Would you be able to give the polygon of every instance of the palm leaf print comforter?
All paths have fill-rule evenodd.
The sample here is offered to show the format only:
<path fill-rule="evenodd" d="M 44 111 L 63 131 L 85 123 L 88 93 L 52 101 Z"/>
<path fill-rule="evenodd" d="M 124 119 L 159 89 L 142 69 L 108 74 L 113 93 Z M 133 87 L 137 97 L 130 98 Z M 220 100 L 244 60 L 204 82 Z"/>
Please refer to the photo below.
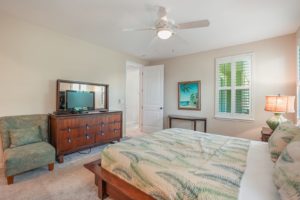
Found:
<path fill-rule="evenodd" d="M 247 155 L 250 143 L 249 140 L 211 134 L 182 129 L 174 128 L 135 138 L 106 147 L 101 154 L 102 161 L 101 162 L 103 168 L 114 174 L 158 200 L 222 200 L 237 199 L 241 180 L 246 167 Z"/>

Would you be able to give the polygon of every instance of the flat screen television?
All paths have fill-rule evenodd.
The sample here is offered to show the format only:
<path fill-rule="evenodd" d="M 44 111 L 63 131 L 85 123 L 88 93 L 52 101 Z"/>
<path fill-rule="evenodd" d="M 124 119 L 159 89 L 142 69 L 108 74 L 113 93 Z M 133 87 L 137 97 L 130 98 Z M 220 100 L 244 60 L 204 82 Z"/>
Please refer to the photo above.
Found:
<path fill-rule="evenodd" d="M 66 106 L 67 110 L 72 111 L 92 110 L 96 109 L 95 108 L 95 92 L 90 92 L 92 91 L 86 92 L 82 91 L 66 90 Z"/>

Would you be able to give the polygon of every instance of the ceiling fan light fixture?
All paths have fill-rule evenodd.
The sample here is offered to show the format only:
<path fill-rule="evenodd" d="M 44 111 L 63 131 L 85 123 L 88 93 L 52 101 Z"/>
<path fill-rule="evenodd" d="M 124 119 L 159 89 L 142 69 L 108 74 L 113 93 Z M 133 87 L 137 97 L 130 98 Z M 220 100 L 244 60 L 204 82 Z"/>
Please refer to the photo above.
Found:
<path fill-rule="evenodd" d="M 172 30 L 168 29 L 161 29 L 157 31 L 157 34 L 158 38 L 159 38 L 163 40 L 169 39 L 173 34 Z"/>

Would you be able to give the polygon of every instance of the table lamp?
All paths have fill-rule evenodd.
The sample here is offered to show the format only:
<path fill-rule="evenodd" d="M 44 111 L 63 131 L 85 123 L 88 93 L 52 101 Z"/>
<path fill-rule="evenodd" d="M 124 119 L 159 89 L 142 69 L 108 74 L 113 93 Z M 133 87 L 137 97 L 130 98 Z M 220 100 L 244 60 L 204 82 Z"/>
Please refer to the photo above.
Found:
<path fill-rule="evenodd" d="M 281 96 L 280 94 L 277 96 L 266 96 L 265 111 L 273 112 L 274 114 L 274 116 L 273 116 L 266 121 L 266 122 L 271 129 L 274 130 L 276 129 L 278 125 L 282 122 L 287 121 L 287 119 L 282 116 L 282 113 L 291 113 L 295 112 L 294 108 L 295 96 Z"/>

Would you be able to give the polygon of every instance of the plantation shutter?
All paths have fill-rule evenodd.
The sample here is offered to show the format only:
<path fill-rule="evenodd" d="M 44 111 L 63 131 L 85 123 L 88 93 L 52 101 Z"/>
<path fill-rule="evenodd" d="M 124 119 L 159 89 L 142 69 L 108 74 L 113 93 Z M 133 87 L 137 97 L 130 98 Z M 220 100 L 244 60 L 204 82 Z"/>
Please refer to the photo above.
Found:
<path fill-rule="evenodd" d="M 220 58 L 216 60 L 216 104 L 215 108 L 216 112 L 216 117 L 237 118 L 248 119 L 252 117 L 252 100 L 251 81 L 252 55 L 248 54 L 244 55 L 230 57 Z"/>
<path fill-rule="evenodd" d="M 225 63 L 219 65 L 218 75 L 219 79 L 217 84 L 219 85 L 219 97 L 218 101 L 219 103 L 219 112 L 231 113 L 231 63 Z"/>
<path fill-rule="evenodd" d="M 250 95 L 250 83 L 251 73 L 250 75 L 251 70 L 250 69 L 251 65 L 251 61 L 247 59 L 243 59 L 242 61 L 237 61 L 236 64 L 235 89 L 236 87 L 235 96 L 235 104 L 236 108 L 235 111 L 236 113 L 245 114 L 249 114 L 250 112 L 250 100 L 251 102 Z"/>

